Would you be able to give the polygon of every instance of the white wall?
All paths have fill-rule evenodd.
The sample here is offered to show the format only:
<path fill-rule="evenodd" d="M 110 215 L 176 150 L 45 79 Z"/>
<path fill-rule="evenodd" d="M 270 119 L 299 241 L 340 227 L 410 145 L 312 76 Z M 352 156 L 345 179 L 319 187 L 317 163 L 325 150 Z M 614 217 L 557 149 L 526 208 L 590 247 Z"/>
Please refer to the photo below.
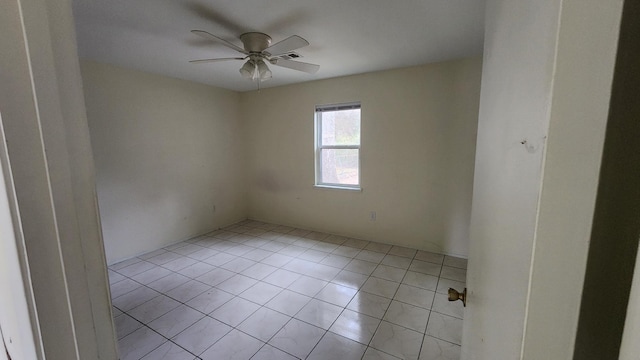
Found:
<path fill-rule="evenodd" d="M 192 237 L 246 218 L 246 208 L 244 172 L 244 146 L 238 109 L 239 93 L 194 83 L 87 61 L 82 61 L 82 72 L 91 139 L 97 170 L 97 188 L 107 259 L 109 263 L 162 247 L 167 244 Z"/>
<path fill-rule="evenodd" d="M 247 150 L 249 217 L 256 219 L 371 240 L 462 256 L 467 256 L 481 65 L 481 59 L 463 60 L 312 82 L 243 93 L 241 97 L 242 116 L 244 121 Z M 362 105 L 361 146 L 361 178 L 362 192 L 314 188 L 314 105 L 360 101 Z M 376 222 L 370 220 L 370 211 L 378 213 Z"/>
<path fill-rule="evenodd" d="M 525 1 L 491 0 L 487 2 L 484 57 L 471 228 L 471 243 L 467 283 L 469 293 L 463 331 L 462 359 L 572 359 L 578 316 L 606 124 L 614 62 L 621 1 L 581 0 L 535 0 Z"/>

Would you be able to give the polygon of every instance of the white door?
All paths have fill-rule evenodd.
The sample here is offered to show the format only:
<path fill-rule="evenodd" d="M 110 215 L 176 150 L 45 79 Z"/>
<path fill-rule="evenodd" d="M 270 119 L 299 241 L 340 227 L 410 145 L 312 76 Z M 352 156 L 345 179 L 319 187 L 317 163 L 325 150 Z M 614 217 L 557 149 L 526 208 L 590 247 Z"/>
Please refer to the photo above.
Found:
<path fill-rule="evenodd" d="M 492 360 L 497 359 L 572 359 L 583 280 L 609 101 L 622 1 L 580 0 L 489 0 L 487 4 L 483 73 L 481 93 L 467 284 L 469 293 L 463 328 L 462 359 Z"/>

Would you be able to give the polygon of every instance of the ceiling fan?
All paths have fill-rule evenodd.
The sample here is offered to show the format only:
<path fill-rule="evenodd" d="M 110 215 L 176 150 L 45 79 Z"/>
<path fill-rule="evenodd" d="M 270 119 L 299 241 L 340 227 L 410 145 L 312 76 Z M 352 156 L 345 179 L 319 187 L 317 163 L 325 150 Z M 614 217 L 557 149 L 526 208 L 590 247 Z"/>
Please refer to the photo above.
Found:
<path fill-rule="evenodd" d="M 216 42 L 235 50 L 244 55 L 240 57 L 220 58 L 191 60 L 190 63 L 203 63 L 236 60 L 247 60 L 243 66 L 239 70 L 243 77 L 253 81 L 257 81 L 259 86 L 260 81 L 265 81 L 271 78 L 272 74 L 267 65 L 267 62 L 273 65 L 279 66 L 312 74 L 319 70 L 319 65 L 289 60 L 296 55 L 292 51 L 309 45 L 309 42 L 299 36 L 295 35 L 289 37 L 281 41 L 271 45 L 272 38 L 266 34 L 258 32 L 248 32 L 240 35 L 240 39 L 243 44 L 243 48 L 203 30 L 192 30 L 191 32 L 206 39 Z"/>

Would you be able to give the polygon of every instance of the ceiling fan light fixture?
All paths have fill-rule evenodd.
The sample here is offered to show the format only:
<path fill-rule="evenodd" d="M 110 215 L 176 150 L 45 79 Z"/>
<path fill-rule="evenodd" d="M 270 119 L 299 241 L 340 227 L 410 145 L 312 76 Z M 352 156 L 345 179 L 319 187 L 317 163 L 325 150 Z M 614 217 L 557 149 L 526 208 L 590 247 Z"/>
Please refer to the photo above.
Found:
<path fill-rule="evenodd" d="M 253 60 L 248 60 L 240 69 L 239 71 L 242 76 L 247 79 L 251 80 L 255 79 L 258 68 L 256 64 Z"/>
<path fill-rule="evenodd" d="M 272 73 L 265 62 L 263 60 L 259 60 L 257 63 L 257 70 L 261 81 L 265 81 L 271 79 L 272 77 Z"/>

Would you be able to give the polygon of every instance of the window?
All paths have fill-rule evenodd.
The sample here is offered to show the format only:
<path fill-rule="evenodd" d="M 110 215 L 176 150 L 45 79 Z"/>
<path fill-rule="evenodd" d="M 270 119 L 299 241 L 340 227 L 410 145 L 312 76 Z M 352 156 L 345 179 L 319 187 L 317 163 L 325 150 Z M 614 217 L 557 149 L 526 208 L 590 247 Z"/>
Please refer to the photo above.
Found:
<path fill-rule="evenodd" d="M 361 108 L 360 103 L 349 103 L 351 104 L 328 105 L 317 106 L 315 112 L 316 138 L 316 186 L 321 186 L 354 189 L 360 189 L 359 159 L 360 153 L 360 126 Z"/>

